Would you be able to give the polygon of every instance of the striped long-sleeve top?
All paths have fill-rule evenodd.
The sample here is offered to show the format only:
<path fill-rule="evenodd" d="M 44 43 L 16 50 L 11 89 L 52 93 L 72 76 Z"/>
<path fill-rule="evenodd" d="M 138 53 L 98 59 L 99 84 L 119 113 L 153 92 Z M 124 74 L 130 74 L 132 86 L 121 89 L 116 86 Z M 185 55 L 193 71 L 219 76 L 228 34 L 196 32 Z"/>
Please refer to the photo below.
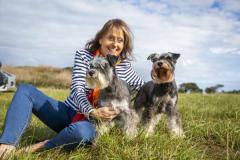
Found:
<path fill-rule="evenodd" d="M 89 114 L 93 109 L 92 105 L 90 103 L 87 98 L 90 93 L 91 88 L 90 90 L 86 84 L 86 73 L 89 68 L 89 63 L 93 58 L 93 54 L 88 51 L 84 49 L 83 49 L 76 51 L 74 62 L 72 77 L 72 81 L 71 85 L 70 94 L 66 100 L 64 102 L 67 106 L 72 107 L 76 110 L 81 112 L 82 113 L 88 118 Z M 123 80 L 127 82 L 130 87 L 135 90 L 138 90 L 144 83 L 144 82 L 136 73 L 133 69 L 129 60 L 126 59 L 121 61 L 117 66 L 116 64 L 116 72 L 118 77 Z"/>

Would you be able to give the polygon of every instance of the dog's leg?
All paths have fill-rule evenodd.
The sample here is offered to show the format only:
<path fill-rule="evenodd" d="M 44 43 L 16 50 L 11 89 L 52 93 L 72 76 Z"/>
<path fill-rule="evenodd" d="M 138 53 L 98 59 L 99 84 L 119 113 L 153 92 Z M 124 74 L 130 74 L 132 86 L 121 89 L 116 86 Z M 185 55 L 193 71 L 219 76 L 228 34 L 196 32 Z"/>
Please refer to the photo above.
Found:
<path fill-rule="evenodd" d="M 156 114 L 158 115 L 153 116 L 153 118 L 151 118 L 151 119 L 147 126 L 148 126 L 146 133 L 146 137 L 153 135 L 154 131 L 156 127 L 156 126 L 160 120 L 161 118 L 161 114 Z"/>
<path fill-rule="evenodd" d="M 146 104 L 147 100 L 147 95 L 143 88 L 142 87 L 138 93 L 137 93 L 133 108 L 135 109 L 135 110 L 139 115 L 142 114 L 142 110 Z"/>
<path fill-rule="evenodd" d="M 124 120 L 123 132 L 125 133 L 127 137 L 131 139 L 137 136 L 138 130 L 137 126 L 140 120 L 139 116 L 138 115 L 135 111 L 131 109 L 132 110 L 130 110 L 125 113 L 123 118 Z"/>
<path fill-rule="evenodd" d="M 182 127 L 181 118 L 180 114 L 176 109 L 176 107 L 171 106 L 167 106 L 166 110 L 167 116 L 168 114 L 169 124 L 169 128 L 172 135 L 178 137 L 184 138 L 185 137 Z"/>
<path fill-rule="evenodd" d="M 102 136 L 104 134 L 109 132 L 110 128 L 114 127 L 114 122 L 101 122 L 97 127 L 97 129 L 98 137 Z"/>

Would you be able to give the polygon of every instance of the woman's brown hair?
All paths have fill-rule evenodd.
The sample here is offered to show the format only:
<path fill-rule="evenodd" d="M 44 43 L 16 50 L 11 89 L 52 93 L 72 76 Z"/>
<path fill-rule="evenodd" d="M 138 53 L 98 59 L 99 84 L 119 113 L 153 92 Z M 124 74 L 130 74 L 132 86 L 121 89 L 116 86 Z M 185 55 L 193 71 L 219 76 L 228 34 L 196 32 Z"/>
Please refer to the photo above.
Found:
<path fill-rule="evenodd" d="M 106 34 L 107 34 L 108 31 L 114 27 L 122 29 L 122 30 L 124 34 L 124 46 L 122 51 L 120 55 L 120 59 L 128 59 L 132 60 L 133 58 L 132 52 L 133 48 L 132 40 L 133 36 L 131 32 L 129 27 L 128 26 L 123 20 L 119 19 L 112 19 L 108 21 L 107 21 L 104 25 L 100 31 L 98 31 L 94 38 L 86 43 L 85 48 L 87 50 L 90 52 L 93 52 L 100 48 L 99 40 Z"/>

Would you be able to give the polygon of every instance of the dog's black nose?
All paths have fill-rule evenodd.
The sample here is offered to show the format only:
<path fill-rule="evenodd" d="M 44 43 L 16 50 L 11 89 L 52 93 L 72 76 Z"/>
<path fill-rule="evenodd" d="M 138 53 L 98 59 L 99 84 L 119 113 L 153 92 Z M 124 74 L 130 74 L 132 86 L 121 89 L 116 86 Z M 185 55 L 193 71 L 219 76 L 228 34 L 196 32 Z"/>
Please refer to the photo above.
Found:
<path fill-rule="evenodd" d="M 93 76 L 95 73 L 95 71 L 93 70 L 91 70 L 87 73 L 91 76 Z"/>
<path fill-rule="evenodd" d="M 160 68 L 163 64 L 162 62 L 158 62 L 157 64 Z"/>

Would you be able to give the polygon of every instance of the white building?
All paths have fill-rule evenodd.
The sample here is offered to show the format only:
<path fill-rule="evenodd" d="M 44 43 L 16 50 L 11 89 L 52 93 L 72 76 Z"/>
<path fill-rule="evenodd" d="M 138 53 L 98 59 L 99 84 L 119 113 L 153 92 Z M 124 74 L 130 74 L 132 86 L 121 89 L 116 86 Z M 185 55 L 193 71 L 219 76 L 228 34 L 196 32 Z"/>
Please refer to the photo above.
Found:
<path fill-rule="evenodd" d="M 12 74 L 7 72 L 1 71 L 1 61 L 0 64 L 0 92 L 5 91 L 7 91 L 12 90 L 16 88 L 16 76 Z"/>

